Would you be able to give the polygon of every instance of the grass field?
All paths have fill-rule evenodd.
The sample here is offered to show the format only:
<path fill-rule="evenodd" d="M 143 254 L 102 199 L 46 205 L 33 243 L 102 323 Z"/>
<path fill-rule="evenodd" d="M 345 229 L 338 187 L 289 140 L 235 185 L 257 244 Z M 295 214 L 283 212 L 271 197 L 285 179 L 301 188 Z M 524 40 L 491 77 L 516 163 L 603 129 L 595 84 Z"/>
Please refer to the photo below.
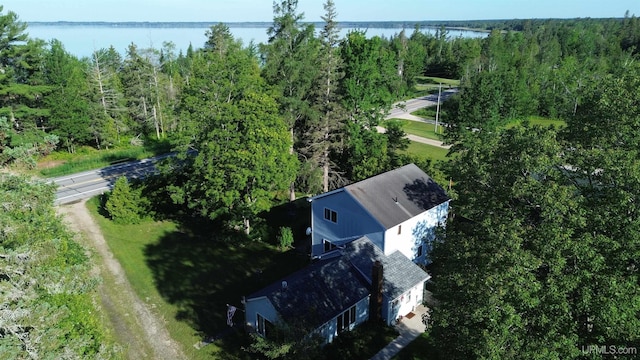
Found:
<path fill-rule="evenodd" d="M 298 240 L 309 220 L 309 204 L 306 197 L 274 208 L 260 217 L 264 220 L 256 228 L 267 226 L 271 228 L 260 232 L 269 238 L 264 241 L 250 241 L 240 234 L 233 238 L 227 233 L 223 236 L 217 236 L 220 228 L 214 224 L 193 223 L 183 224 L 167 221 L 158 222 L 149 220 L 137 225 L 117 225 L 101 215 L 99 199 L 95 198 L 86 203 L 101 228 L 111 250 L 124 269 L 131 284 L 138 296 L 163 318 L 172 337 L 178 342 L 189 359 L 254 359 L 242 349 L 248 345 L 248 336 L 239 328 L 230 329 L 226 324 L 226 304 L 233 304 L 242 309 L 240 300 L 245 296 L 309 264 L 308 253 L 294 249 L 284 252 L 271 243 L 271 233 L 285 224 L 291 227 Z M 344 359 L 358 359 L 371 357 L 397 334 L 391 329 L 383 327 L 369 328 L 365 327 L 347 336 L 341 341 L 326 349 L 328 359 L 335 353 Z M 193 346 L 207 337 L 215 337 L 226 334 L 223 338 L 198 350 Z M 242 323 L 243 313 L 237 312 L 236 323 Z"/>
<path fill-rule="evenodd" d="M 392 119 L 392 120 L 400 122 L 404 131 L 409 134 L 411 134 L 430 139 L 441 140 L 441 136 L 444 132 L 444 128 L 440 126 L 438 128 L 438 133 L 435 132 L 435 126 L 436 125 L 417 121 L 406 120 L 400 119 Z M 384 122 L 381 126 L 385 126 Z"/>
<path fill-rule="evenodd" d="M 428 76 L 417 76 L 416 79 L 417 83 L 415 87 L 417 92 L 421 92 L 436 93 L 441 83 L 443 90 L 451 87 L 457 87 L 460 85 L 460 81 L 456 79 L 450 79 Z"/>
<path fill-rule="evenodd" d="M 99 214 L 99 202 L 94 198 L 88 205 L 102 230 L 111 250 L 122 265 L 136 293 L 166 321 L 166 325 L 172 337 L 182 345 L 183 350 L 190 359 L 207 359 L 218 358 L 215 353 L 219 351 L 230 354 L 241 349 L 234 345 L 244 337 L 243 331 L 235 331 L 222 341 L 217 341 L 197 351 L 194 345 L 208 336 L 215 336 L 229 331 L 226 322 L 226 303 L 240 305 L 241 298 L 267 285 L 307 264 L 309 258 L 294 251 L 282 252 L 272 245 L 262 242 L 225 238 L 226 242 L 216 238 L 216 230 L 209 227 L 193 224 L 182 226 L 173 222 L 147 221 L 137 225 L 117 225 Z M 239 322 L 242 315 L 238 312 Z"/>
<path fill-rule="evenodd" d="M 106 150 L 99 150 L 89 147 L 83 147 L 79 149 L 73 154 L 67 152 L 63 150 L 55 152 L 38 160 L 37 173 L 45 177 L 53 177 L 67 175 L 79 172 L 100 168 L 121 162 L 142 159 L 166 153 L 170 149 L 168 143 L 164 142 L 147 142 L 145 146 L 130 146 Z"/>
<path fill-rule="evenodd" d="M 427 333 L 423 333 L 397 354 L 396 356 L 392 357 L 392 360 L 413 360 L 432 359 L 436 359 L 433 354 L 433 350 L 429 342 L 429 338 Z"/>
<path fill-rule="evenodd" d="M 409 154 L 434 161 L 447 161 L 450 159 L 446 157 L 448 150 L 443 148 L 433 146 L 417 142 L 411 142 L 406 152 Z"/>

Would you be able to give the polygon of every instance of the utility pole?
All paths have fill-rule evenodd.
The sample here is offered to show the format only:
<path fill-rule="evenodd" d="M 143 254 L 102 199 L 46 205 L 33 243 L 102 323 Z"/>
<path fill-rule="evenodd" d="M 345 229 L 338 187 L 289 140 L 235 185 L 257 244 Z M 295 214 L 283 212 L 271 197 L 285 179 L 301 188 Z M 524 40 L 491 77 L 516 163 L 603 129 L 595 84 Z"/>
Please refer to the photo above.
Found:
<path fill-rule="evenodd" d="M 441 89 L 442 83 L 439 84 L 439 89 L 437 103 L 437 107 L 435 121 L 435 129 L 436 135 L 438 132 L 438 125 L 439 113 L 440 105 L 441 93 Z"/>

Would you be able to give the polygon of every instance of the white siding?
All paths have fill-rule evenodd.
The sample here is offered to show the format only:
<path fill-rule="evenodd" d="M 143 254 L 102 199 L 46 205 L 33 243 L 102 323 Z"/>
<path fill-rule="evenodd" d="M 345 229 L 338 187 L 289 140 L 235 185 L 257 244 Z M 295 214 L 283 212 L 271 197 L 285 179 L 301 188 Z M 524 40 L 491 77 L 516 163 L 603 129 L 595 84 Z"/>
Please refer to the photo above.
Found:
<path fill-rule="evenodd" d="M 401 316 L 405 316 L 416 309 L 416 307 L 422 303 L 423 299 L 423 291 L 424 283 L 420 283 L 399 297 L 389 302 L 387 307 L 388 311 L 387 322 L 388 325 L 393 325 L 394 321 Z"/>
<path fill-rule="evenodd" d="M 429 249 L 427 245 L 435 238 L 435 229 L 439 224 L 444 225 L 447 217 L 449 202 L 445 202 L 412 218 L 407 220 L 401 224 L 386 230 L 383 250 L 385 255 L 389 255 L 397 250 L 413 261 L 419 264 L 424 264 L 428 263 L 426 255 Z M 418 247 L 423 246 L 422 254 L 418 258 Z M 398 233 L 399 227 L 401 231 Z"/>

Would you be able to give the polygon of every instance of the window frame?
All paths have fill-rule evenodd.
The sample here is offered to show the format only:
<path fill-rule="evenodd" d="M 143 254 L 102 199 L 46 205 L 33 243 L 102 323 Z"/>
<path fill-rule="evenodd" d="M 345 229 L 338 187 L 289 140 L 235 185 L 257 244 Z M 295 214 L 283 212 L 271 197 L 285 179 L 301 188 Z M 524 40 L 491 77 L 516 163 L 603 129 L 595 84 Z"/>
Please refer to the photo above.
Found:
<path fill-rule="evenodd" d="M 337 216 L 338 217 L 337 211 L 331 209 L 326 207 L 324 207 L 324 219 L 327 221 L 329 221 L 337 224 L 338 222 Z"/>
<path fill-rule="evenodd" d="M 326 253 L 336 249 L 338 247 L 334 243 L 329 240 L 325 239 L 323 239 L 323 253 Z"/>
<path fill-rule="evenodd" d="M 351 331 L 351 326 L 355 324 L 356 320 L 356 305 L 354 305 L 342 313 L 337 317 L 337 323 L 336 325 L 337 333 L 341 333 L 345 331 Z"/>

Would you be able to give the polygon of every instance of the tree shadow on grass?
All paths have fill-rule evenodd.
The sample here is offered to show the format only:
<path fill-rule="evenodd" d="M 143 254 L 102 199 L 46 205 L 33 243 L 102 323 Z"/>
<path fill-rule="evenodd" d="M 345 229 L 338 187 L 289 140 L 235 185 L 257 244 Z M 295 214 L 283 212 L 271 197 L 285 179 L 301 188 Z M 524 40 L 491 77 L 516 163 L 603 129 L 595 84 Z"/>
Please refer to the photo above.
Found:
<path fill-rule="evenodd" d="M 263 242 L 249 241 L 244 234 L 223 231 L 220 224 L 185 223 L 180 230 L 165 234 L 156 243 L 148 245 L 145 249 L 146 262 L 153 274 L 156 287 L 163 298 L 169 303 L 177 306 L 178 310 L 176 318 L 187 323 L 204 338 L 215 338 L 230 332 L 227 323 L 227 304 L 239 307 L 233 319 L 236 324 L 244 324 L 244 316 L 241 298 L 308 264 L 308 258 L 292 251 L 282 252 Z"/>

